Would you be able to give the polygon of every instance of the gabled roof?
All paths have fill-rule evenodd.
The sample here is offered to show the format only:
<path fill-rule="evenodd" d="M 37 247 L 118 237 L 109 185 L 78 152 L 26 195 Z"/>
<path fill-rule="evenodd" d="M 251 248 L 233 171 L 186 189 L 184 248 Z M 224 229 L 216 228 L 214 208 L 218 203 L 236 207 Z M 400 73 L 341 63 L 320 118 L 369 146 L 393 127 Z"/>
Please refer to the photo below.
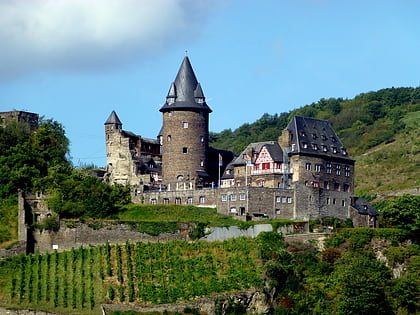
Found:
<path fill-rule="evenodd" d="M 341 158 L 342 159 L 352 160 L 343 144 L 337 136 L 331 125 L 328 121 L 299 116 L 294 116 L 290 122 L 286 129 L 291 133 L 291 154 L 303 154 L 318 155 Z"/>
<path fill-rule="evenodd" d="M 188 56 L 185 56 L 174 82 L 172 82 L 167 96 L 167 100 L 160 110 L 162 112 L 171 110 L 194 109 L 206 111 L 210 113 L 212 111 L 205 102 L 205 98 L 201 86 L 198 82 L 189 60 Z"/>
<path fill-rule="evenodd" d="M 274 162 L 283 162 L 283 150 L 282 150 L 277 142 L 274 143 L 265 145 L 270 155 Z"/>
<path fill-rule="evenodd" d="M 250 143 L 245 150 L 243 150 L 239 156 L 232 162 L 234 166 L 246 165 L 246 160 L 242 156 L 247 155 L 252 158 L 252 162 L 255 162 L 254 156 L 253 158 L 254 153 L 259 153 L 263 147 L 266 147 L 272 158 L 275 162 L 282 162 L 283 160 L 283 152 L 277 142 L 273 141 L 268 141 L 264 142 Z"/>
<path fill-rule="evenodd" d="M 113 110 L 107 120 L 104 124 L 106 125 L 107 124 L 113 124 L 122 125 L 122 124 L 115 111 Z"/>
<path fill-rule="evenodd" d="M 360 197 L 354 197 L 352 201 L 352 202 L 351 206 L 358 211 L 359 214 L 363 215 L 378 216 L 379 214 L 369 203 L 367 200 L 367 199 Z"/>

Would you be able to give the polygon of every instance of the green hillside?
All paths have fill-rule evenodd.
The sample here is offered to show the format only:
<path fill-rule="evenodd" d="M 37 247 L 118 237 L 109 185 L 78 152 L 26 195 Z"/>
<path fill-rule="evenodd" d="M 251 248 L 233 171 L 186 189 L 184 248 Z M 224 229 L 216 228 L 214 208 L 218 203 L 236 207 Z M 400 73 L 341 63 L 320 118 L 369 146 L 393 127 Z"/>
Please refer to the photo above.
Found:
<path fill-rule="evenodd" d="M 420 132 L 419 120 L 420 110 L 420 88 L 389 88 L 373 92 L 363 93 L 352 99 L 333 98 L 321 99 L 317 102 L 285 113 L 271 115 L 266 113 L 259 119 L 253 123 L 246 123 L 235 130 L 227 129 L 219 133 L 210 133 L 211 146 L 220 149 L 231 150 L 238 154 L 251 142 L 276 140 L 293 116 L 297 115 L 326 120 L 330 121 L 337 134 L 346 146 L 349 152 L 356 161 L 356 190 L 366 193 L 372 193 L 419 188 L 420 170 L 420 142 L 419 138 Z"/>
<path fill-rule="evenodd" d="M 101 314 L 99 304 L 106 303 L 132 305 L 146 305 L 194 301 L 201 297 L 207 297 L 213 294 L 235 292 L 251 289 L 258 290 L 265 296 L 273 314 L 315 314 L 319 315 L 330 314 L 417 314 L 420 309 L 419 293 L 420 283 L 420 246 L 406 243 L 408 232 L 404 229 L 342 229 L 325 241 L 325 248 L 321 251 L 311 243 L 285 243 L 279 233 L 263 232 L 255 239 L 240 238 L 219 242 L 197 242 L 175 241 L 163 243 L 131 243 L 74 249 L 66 252 L 16 256 L 0 260 L 0 306 L 45 310 L 63 314 Z M 232 301 L 226 308 L 217 310 L 217 314 L 244 314 L 248 311 L 241 301 Z M 402 266 L 400 277 L 392 278 L 392 268 Z M 382 252 L 382 261 L 378 260 L 374 253 Z M 192 312 L 185 310 L 183 314 Z"/>

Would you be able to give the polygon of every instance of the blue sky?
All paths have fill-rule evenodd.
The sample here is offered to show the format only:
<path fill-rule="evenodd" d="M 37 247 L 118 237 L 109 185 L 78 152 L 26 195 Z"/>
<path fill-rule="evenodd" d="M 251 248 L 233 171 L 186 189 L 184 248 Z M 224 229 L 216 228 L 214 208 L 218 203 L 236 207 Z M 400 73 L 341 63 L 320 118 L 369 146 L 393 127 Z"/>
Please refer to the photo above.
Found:
<path fill-rule="evenodd" d="M 93 163 L 104 167 L 106 163 L 103 125 L 112 110 L 116 110 L 124 129 L 148 138 L 155 138 L 161 127 L 161 114 L 158 110 L 165 100 L 170 84 L 174 80 L 186 50 L 213 113 L 210 116 L 210 130 L 216 132 L 229 128 L 234 129 L 247 122 L 253 122 L 266 113 L 272 114 L 284 112 L 329 97 L 353 98 L 357 94 L 389 87 L 420 86 L 420 1 L 412 0 L 351 1 L 307 0 L 215 0 L 211 1 L 203 0 L 36 0 L 26 1 L 0 0 L 0 107 L 0 111 L 23 110 L 34 112 L 62 123 L 71 142 L 71 155 L 74 166 Z"/>

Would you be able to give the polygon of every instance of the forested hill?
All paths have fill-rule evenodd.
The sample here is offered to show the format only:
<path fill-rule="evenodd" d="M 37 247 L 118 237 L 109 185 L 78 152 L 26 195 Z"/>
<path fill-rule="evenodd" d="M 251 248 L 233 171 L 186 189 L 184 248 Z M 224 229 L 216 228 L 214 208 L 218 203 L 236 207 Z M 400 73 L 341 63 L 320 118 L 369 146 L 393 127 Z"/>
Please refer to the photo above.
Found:
<path fill-rule="evenodd" d="M 298 115 L 331 121 L 330 122 L 350 153 L 358 162 L 357 167 L 362 170 L 365 164 L 378 164 L 369 179 L 359 173 L 356 179 L 356 184 L 358 189 L 371 192 L 413 188 L 419 186 L 419 152 L 420 143 L 419 139 L 420 129 L 420 87 L 415 88 L 392 88 L 382 89 L 378 91 L 359 94 L 354 99 L 332 98 L 326 99 L 322 98 L 318 102 L 307 105 L 291 111 L 278 114 L 265 114 L 259 119 L 252 123 L 245 123 L 235 130 L 227 129 L 219 133 L 210 133 L 210 143 L 213 148 L 230 150 L 238 154 L 251 142 L 276 140 L 293 116 Z"/>

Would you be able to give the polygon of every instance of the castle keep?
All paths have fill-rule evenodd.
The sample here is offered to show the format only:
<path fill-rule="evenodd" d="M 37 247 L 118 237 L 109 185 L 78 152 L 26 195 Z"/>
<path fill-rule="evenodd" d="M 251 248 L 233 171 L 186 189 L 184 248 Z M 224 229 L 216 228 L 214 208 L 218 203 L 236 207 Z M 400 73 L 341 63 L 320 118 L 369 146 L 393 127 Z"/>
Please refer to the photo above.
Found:
<path fill-rule="evenodd" d="M 362 199 L 354 197 L 354 161 L 348 154 L 344 146 L 328 121 L 311 118 L 295 116 L 284 130 L 278 140 L 249 144 L 238 157 L 231 152 L 218 150 L 209 147 L 208 141 L 209 115 L 212 111 L 207 104 L 202 88 L 195 75 L 188 57 L 185 56 L 174 82 L 171 83 L 165 102 L 160 110 L 163 116 L 162 127 L 156 139 L 148 139 L 122 129 L 122 124 L 114 110 L 105 123 L 107 158 L 107 166 L 105 180 L 111 184 L 117 183 L 133 186 L 133 202 L 156 204 L 190 204 L 217 208 L 221 213 L 239 216 L 269 217 L 304 220 L 334 216 L 340 219 L 352 218 L 356 225 L 376 227 L 377 213 Z M 362 222 L 354 218 L 361 215 L 365 218 Z"/>

